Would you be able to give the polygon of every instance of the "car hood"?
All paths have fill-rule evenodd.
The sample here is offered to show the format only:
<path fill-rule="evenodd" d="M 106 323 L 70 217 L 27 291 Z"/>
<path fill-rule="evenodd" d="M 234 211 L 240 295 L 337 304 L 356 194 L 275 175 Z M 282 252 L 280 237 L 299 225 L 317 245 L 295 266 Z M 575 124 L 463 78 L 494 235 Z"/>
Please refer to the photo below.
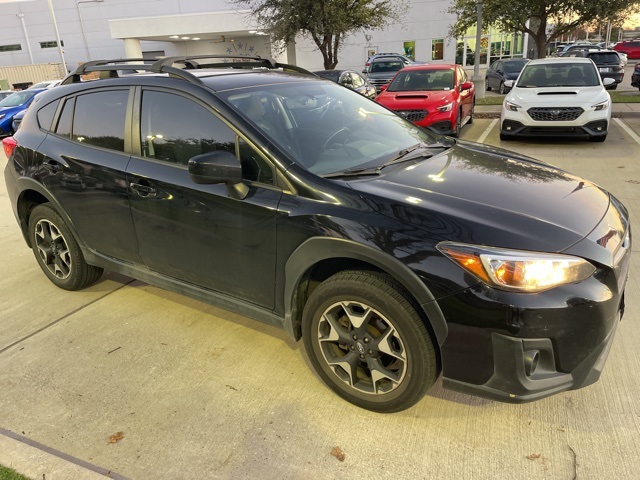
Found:
<path fill-rule="evenodd" d="M 609 194 L 590 182 L 553 167 L 504 150 L 466 142 L 459 142 L 456 146 L 436 156 L 413 163 L 409 161 L 397 170 L 377 177 L 363 177 L 349 184 L 378 212 L 436 235 L 445 240 L 528 250 L 556 252 L 564 250 L 587 236 L 601 220 L 609 208 L 610 199 Z"/>
<path fill-rule="evenodd" d="M 507 98 L 511 102 L 529 107 L 534 106 L 570 106 L 574 105 L 589 106 L 597 104 L 610 98 L 603 86 L 595 86 L 585 87 L 554 87 L 524 88 L 516 87 L 512 89 Z"/>
<path fill-rule="evenodd" d="M 444 91 L 424 91 L 382 92 L 375 100 L 390 109 L 397 110 L 416 107 L 423 108 L 429 105 L 436 105 L 448 103 L 453 99 L 454 90 L 448 90 Z"/>
<path fill-rule="evenodd" d="M 0 107 L 0 114 L 5 114 L 5 115 L 20 111 L 24 109 L 25 109 L 24 105 L 19 105 L 21 106 L 4 107 Z"/>

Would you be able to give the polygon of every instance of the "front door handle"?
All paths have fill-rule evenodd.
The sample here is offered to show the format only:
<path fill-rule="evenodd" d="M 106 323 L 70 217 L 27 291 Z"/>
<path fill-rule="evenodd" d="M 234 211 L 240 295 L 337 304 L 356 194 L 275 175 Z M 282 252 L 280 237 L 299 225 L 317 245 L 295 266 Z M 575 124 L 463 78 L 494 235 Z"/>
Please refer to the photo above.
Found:
<path fill-rule="evenodd" d="M 150 185 L 146 185 L 141 183 L 137 183 L 131 182 L 129 187 L 134 191 L 141 197 L 146 198 L 150 198 L 155 197 L 156 193 L 157 193 L 157 189 Z"/>

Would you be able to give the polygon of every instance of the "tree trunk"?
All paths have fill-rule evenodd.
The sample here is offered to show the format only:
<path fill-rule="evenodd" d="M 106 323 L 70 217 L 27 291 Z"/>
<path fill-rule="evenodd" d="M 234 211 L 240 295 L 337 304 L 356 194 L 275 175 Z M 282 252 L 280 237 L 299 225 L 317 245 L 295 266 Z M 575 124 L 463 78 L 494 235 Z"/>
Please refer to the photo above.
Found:
<path fill-rule="evenodd" d="M 546 26 L 545 28 L 539 29 L 536 33 L 535 39 L 536 43 L 537 53 L 537 58 L 546 58 L 547 43 Z"/>

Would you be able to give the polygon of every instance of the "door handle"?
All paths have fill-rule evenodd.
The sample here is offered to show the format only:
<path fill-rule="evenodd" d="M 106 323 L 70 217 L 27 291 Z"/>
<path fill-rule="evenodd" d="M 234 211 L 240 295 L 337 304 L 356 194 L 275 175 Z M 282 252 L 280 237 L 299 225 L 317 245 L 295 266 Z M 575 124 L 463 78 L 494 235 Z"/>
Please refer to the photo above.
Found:
<path fill-rule="evenodd" d="M 155 197 L 156 193 L 157 193 L 157 189 L 152 186 L 148 185 L 143 185 L 145 184 L 130 182 L 130 188 L 134 191 L 141 197 L 146 198 L 150 198 Z"/>

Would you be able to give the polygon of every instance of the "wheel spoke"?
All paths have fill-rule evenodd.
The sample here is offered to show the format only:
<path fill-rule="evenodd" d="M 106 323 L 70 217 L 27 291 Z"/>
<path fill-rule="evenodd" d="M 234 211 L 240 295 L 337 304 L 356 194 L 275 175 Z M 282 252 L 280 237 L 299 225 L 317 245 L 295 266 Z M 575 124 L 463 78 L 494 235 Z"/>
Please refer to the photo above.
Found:
<path fill-rule="evenodd" d="M 348 343 L 350 339 L 349 333 L 340 325 L 338 321 L 332 313 L 333 312 L 325 312 L 320 323 L 320 327 L 318 333 L 318 337 L 321 342 L 344 343 Z M 328 334 L 322 323 L 328 324 L 329 328 Z"/>
<path fill-rule="evenodd" d="M 379 359 L 373 358 L 368 358 L 367 361 L 368 366 L 371 373 L 371 377 L 374 393 L 381 393 L 391 390 L 399 384 L 402 371 L 397 373 L 390 371 L 380 364 Z M 386 388 L 381 392 L 379 382 L 387 380 L 393 384 L 391 388 Z"/>
<path fill-rule="evenodd" d="M 351 387 L 356 385 L 358 376 L 357 371 L 359 364 L 360 360 L 358 355 L 352 352 L 350 352 L 341 357 L 336 361 L 332 361 L 328 360 L 328 364 L 332 367 L 334 371 L 337 375 L 342 377 L 340 374 L 340 370 L 348 375 L 348 381 Z"/>
<path fill-rule="evenodd" d="M 371 318 L 372 309 L 364 304 L 358 303 L 343 302 L 342 305 L 344 312 L 355 329 L 359 331 L 366 330 L 366 326 Z"/>
<path fill-rule="evenodd" d="M 403 362 L 406 362 L 406 355 L 403 349 L 401 348 L 402 344 L 394 328 L 389 328 L 382 336 L 374 341 L 372 345 L 378 351 L 395 358 Z"/>

